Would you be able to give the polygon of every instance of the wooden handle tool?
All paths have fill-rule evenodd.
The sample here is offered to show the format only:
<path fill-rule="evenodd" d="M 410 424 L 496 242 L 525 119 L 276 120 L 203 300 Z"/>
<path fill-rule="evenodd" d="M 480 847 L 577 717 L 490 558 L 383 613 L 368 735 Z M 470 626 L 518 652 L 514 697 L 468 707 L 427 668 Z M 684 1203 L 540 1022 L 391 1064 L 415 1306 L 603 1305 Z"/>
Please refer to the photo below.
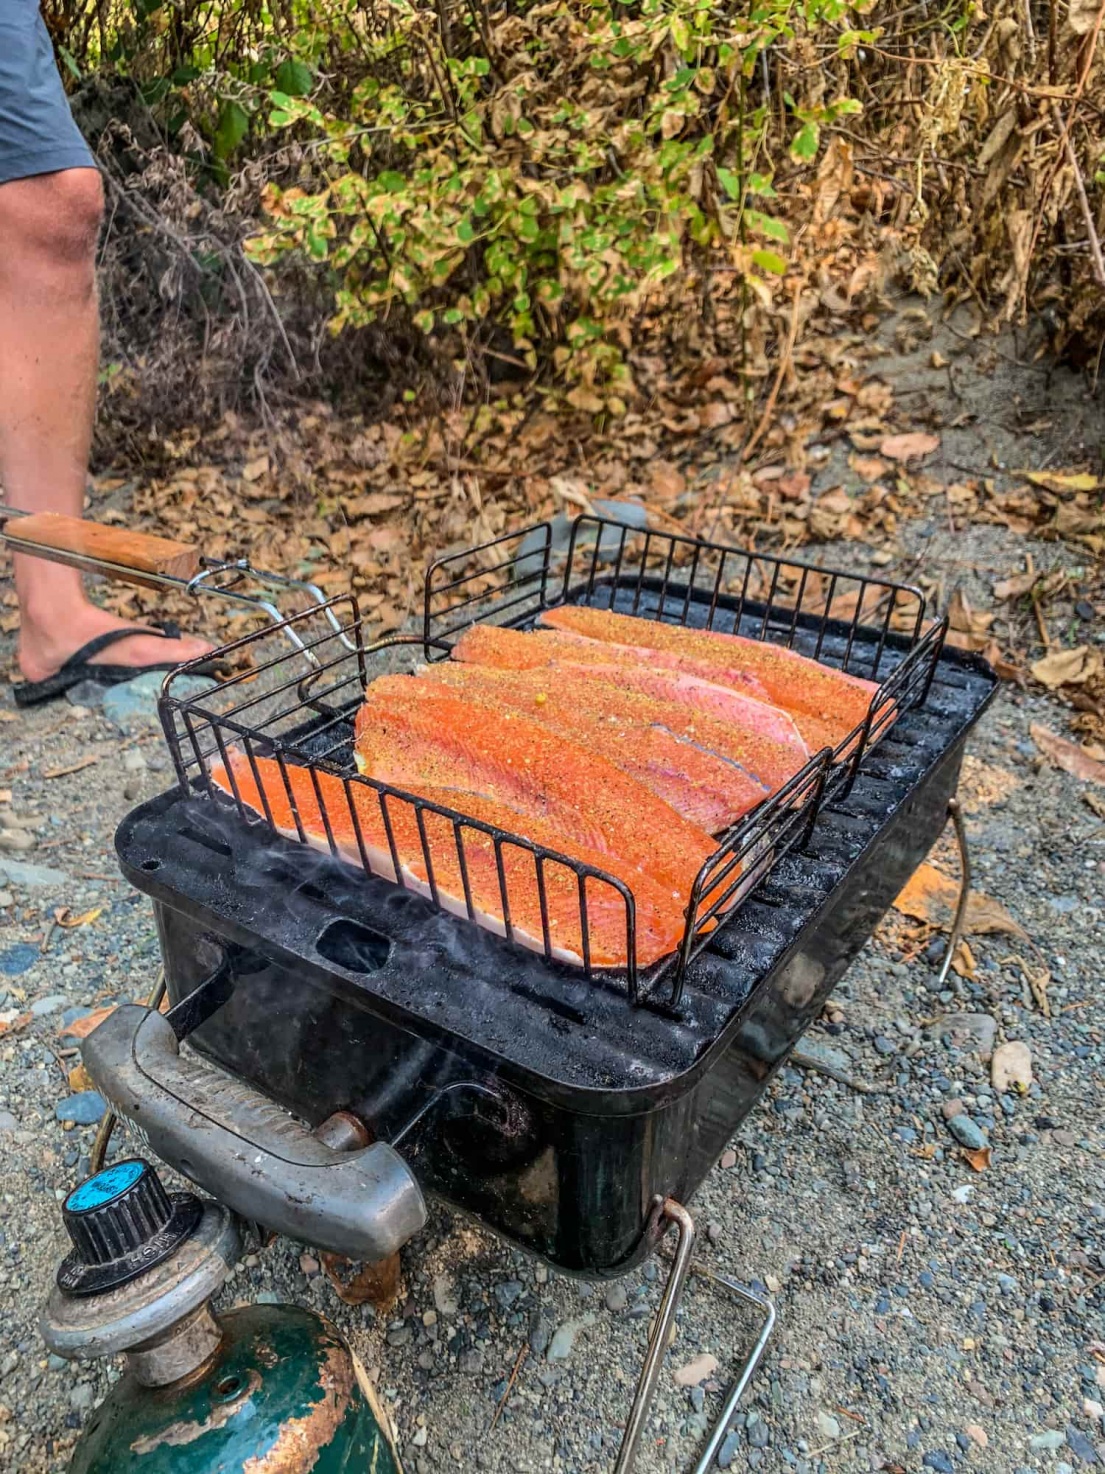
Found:
<path fill-rule="evenodd" d="M 200 571 L 200 556 L 197 547 L 158 536 L 53 513 L 36 513 L 27 516 L 9 517 L 1 524 L 4 538 L 13 550 L 74 566 L 125 582 L 157 587 L 166 579 L 188 581 Z"/>

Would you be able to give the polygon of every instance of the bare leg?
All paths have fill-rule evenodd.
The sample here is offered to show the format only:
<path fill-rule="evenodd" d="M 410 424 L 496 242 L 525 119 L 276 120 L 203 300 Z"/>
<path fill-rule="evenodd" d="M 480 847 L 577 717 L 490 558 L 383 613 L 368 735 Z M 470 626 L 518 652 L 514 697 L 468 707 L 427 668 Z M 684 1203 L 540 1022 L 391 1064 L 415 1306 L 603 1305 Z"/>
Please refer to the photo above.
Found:
<path fill-rule="evenodd" d="M 101 179 L 94 169 L 73 169 L 0 184 L 0 477 L 7 503 L 21 509 L 82 516 L 97 374 L 98 322 L 94 267 L 96 238 L 102 209 Z M 21 610 L 19 665 L 27 680 L 40 680 L 58 670 L 67 657 L 93 637 L 126 623 L 87 600 L 78 570 L 19 555 L 14 559 L 16 588 Z M 102 662 L 126 665 L 192 659 L 208 647 L 196 638 L 177 641 L 142 635 L 120 641 L 97 657 Z"/>

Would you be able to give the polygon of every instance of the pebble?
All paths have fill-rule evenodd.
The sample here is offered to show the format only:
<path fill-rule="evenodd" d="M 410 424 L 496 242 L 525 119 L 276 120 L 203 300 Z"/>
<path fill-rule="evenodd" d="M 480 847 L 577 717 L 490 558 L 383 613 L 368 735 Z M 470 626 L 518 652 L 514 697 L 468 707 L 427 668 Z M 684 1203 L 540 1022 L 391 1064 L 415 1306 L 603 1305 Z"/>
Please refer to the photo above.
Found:
<path fill-rule="evenodd" d="M 751 1447 L 762 1449 L 768 1447 L 771 1441 L 771 1432 L 767 1423 L 761 1418 L 757 1417 L 752 1422 L 753 1414 L 750 1412 L 746 1430 L 747 1440 Z"/>
<path fill-rule="evenodd" d="M 36 842 L 34 836 L 20 829 L 0 828 L 0 850 L 11 853 L 24 853 L 34 848 Z"/>
<path fill-rule="evenodd" d="M 716 1459 L 717 1467 L 721 1469 L 729 1469 L 737 1455 L 740 1444 L 739 1435 L 735 1432 L 730 1432 L 723 1441 L 718 1451 Z"/>
<path fill-rule="evenodd" d="M 432 1290 L 435 1307 L 440 1314 L 450 1316 L 455 1315 L 459 1307 L 459 1303 L 456 1297 L 452 1276 L 448 1274 L 440 1274 L 434 1278 Z"/>
<path fill-rule="evenodd" d="M 963 1430 L 968 1439 L 979 1447 L 985 1449 L 989 1441 L 988 1436 L 984 1428 L 977 1424 L 966 1424 Z"/>
<path fill-rule="evenodd" d="M 1093 1421 L 1101 1421 L 1105 1420 L 1105 1405 L 1098 1401 L 1090 1398 L 1083 1399 L 1083 1413 Z"/>
<path fill-rule="evenodd" d="M 38 948 L 28 943 L 18 943 L 0 952 L 0 971 L 8 976 L 17 976 L 26 971 L 37 962 L 41 954 Z"/>
<path fill-rule="evenodd" d="M 413 1446 L 421 1448 L 425 1446 L 428 1440 L 428 1430 L 425 1426 L 421 1426 L 415 1433 L 411 1441 Z"/>
<path fill-rule="evenodd" d="M 1099 1462 L 1096 1449 L 1087 1436 L 1074 1426 L 1068 1426 L 1066 1430 L 1066 1443 L 1080 1461 L 1094 1467 Z"/>
<path fill-rule="evenodd" d="M 93 1384 L 82 1382 L 73 1387 L 69 1394 L 69 1402 L 74 1411 L 81 1412 L 90 1411 L 96 1402 L 96 1395 Z"/>
<path fill-rule="evenodd" d="M 579 1326 L 579 1322 L 568 1322 L 557 1328 L 549 1342 L 546 1355 L 548 1361 L 566 1360 L 571 1354 Z"/>
<path fill-rule="evenodd" d="M 496 1285 L 494 1289 L 495 1298 L 503 1309 L 509 1309 L 523 1292 L 523 1284 L 517 1280 L 510 1280 Z"/>
<path fill-rule="evenodd" d="M 990 1060 L 997 1034 L 997 1020 L 988 1014 L 957 1012 L 947 1014 L 928 1028 L 927 1032 L 948 1041 L 949 1047 L 976 1053 L 984 1064 Z"/>
<path fill-rule="evenodd" d="M 65 871 L 49 867 L 13 860 L 0 856 L 0 876 L 13 885 L 29 888 L 65 887 L 71 884 L 71 879 Z"/>
<path fill-rule="evenodd" d="M 13 893 L 6 889 L 0 888 L 0 909 L 6 909 L 14 905 L 15 898 Z"/>
<path fill-rule="evenodd" d="M 124 755 L 123 764 L 124 770 L 130 773 L 138 773 L 146 770 L 147 764 L 145 757 L 140 748 L 134 747 L 127 750 Z"/>
<path fill-rule="evenodd" d="M 838 1440 L 841 1435 L 841 1425 L 835 1417 L 820 1410 L 816 1417 L 817 1430 L 822 1439 L 831 1440 Z"/>
<path fill-rule="evenodd" d="M 1034 1451 L 1056 1451 L 1066 1443 L 1066 1435 L 1062 1430 L 1050 1429 L 1042 1433 L 1032 1436 L 1029 1441 L 1030 1448 Z"/>
<path fill-rule="evenodd" d="M 673 1379 L 678 1386 L 687 1388 L 702 1383 L 716 1371 L 718 1366 L 717 1358 L 709 1353 L 703 1353 L 673 1371 Z"/>
<path fill-rule="evenodd" d="M 991 1062 L 991 1078 L 993 1087 L 1000 1095 L 1014 1088 L 1027 1091 L 1033 1082 L 1032 1057 L 1028 1045 L 1021 1041 L 1010 1041 L 996 1047 Z"/>
<path fill-rule="evenodd" d="M 43 997 L 30 1005 L 30 1012 L 35 1017 L 44 1017 L 60 1011 L 64 1008 L 68 1000 L 64 995 L 55 994 Z"/>
<path fill-rule="evenodd" d="M 19 1125 L 18 1119 L 8 1110 L 0 1110 L 0 1134 L 6 1134 L 17 1129 Z"/>
<path fill-rule="evenodd" d="M 85 1091 L 73 1095 L 57 1103 L 54 1112 L 56 1119 L 62 1122 L 72 1122 L 79 1125 L 89 1125 L 97 1123 L 103 1117 L 106 1107 L 103 1099 L 96 1091 Z"/>
<path fill-rule="evenodd" d="M 980 1150 L 986 1146 L 986 1139 L 983 1133 L 971 1118 L 964 1114 L 960 1114 L 951 1118 L 947 1123 L 949 1131 L 959 1143 L 970 1150 Z"/>
<path fill-rule="evenodd" d="M 101 705 L 104 716 L 125 735 L 130 736 L 159 725 L 158 700 L 165 673 L 153 671 L 144 673 L 133 680 L 108 688 L 103 694 Z M 200 677 L 180 677 L 174 682 L 173 695 L 179 698 L 189 697 L 211 689 L 211 682 Z"/>
<path fill-rule="evenodd" d="M 737 1153 L 731 1149 L 727 1149 L 721 1156 L 719 1166 L 724 1170 L 730 1170 L 736 1165 L 737 1159 Z"/>
<path fill-rule="evenodd" d="M 628 1295 L 624 1286 L 620 1283 L 616 1283 L 607 1288 L 604 1299 L 607 1309 L 612 1312 L 618 1312 L 624 1310 L 628 1303 Z"/>
<path fill-rule="evenodd" d="M 937 1474 L 955 1474 L 955 1467 L 948 1453 L 942 1450 L 929 1450 L 922 1456 L 922 1466 L 933 1471 Z"/>
<path fill-rule="evenodd" d="M 299 1258 L 299 1266 L 304 1275 L 311 1276 L 317 1274 L 320 1269 L 320 1264 L 319 1260 L 308 1254 L 301 1254 Z"/>

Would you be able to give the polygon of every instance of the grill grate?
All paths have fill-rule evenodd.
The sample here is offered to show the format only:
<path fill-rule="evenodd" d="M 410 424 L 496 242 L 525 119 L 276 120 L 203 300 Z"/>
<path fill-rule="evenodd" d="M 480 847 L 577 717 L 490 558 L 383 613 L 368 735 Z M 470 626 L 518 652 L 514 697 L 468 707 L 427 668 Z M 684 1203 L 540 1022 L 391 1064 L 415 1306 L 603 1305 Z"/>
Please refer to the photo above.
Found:
<path fill-rule="evenodd" d="M 561 576 L 550 523 L 439 560 L 428 570 L 422 638 L 398 636 L 371 644 L 356 599 L 343 596 L 227 645 L 220 656 L 241 669 L 220 687 L 199 696 L 178 695 L 180 671 L 166 682 L 160 711 L 182 791 L 199 790 L 249 824 L 307 844 L 310 807 L 320 818 L 330 853 L 426 895 L 435 906 L 476 916 L 468 875 L 472 844 L 493 846 L 505 937 L 518 942 L 511 877 L 520 861 L 537 886 L 545 962 L 555 963 L 547 901 L 553 867 L 569 873 L 579 901 L 579 960 L 585 977 L 623 985 L 631 1001 L 670 1010 L 680 1003 L 689 964 L 789 852 L 803 850 L 825 797 L 845 798 L 861 763 L 903 710 L 924 702 L 940 654 L 946 622 L 923 632 L 925 601 L 917 589 L 673 536 L 634 530 L 586 516 L 574 522 Z M 366 683 L 383 672 L 409 669 L 420 659 L 444 659 L 457 635 L 481 618 L 525 628 L 542 608 L 564 602 L 582 602 L 650 618 L 769 640 L 882 684 L 865 720 L 834 751 L 817 754 L 786 785 L 725 834 L 696 877 L 679 950 L 648 968 L 637 965 L 635 898 L 627 884 L 600 870 L 466 815 L 356 773 L 353 755 L 353 723 Z M 624 911 L 627 966 L 622 970 L 593 964 L 588 916 L 601 896 Z M 460 870 L 463 898 L 443 897 L 435 877 L 434 853 L 444 834 Z M 259 760 L 275 760 L 291 823 L 278 823 L 260 776 Z M 396 830 L 414 821 L 421 849 L 421 879 L 404 872 Z M 247 804 L 231 763 L 232 754 L 243 754 L 259 792 L 263 814 Z M 387 838 L 386 854 L 367 843 L 361 817 L 366 802 Z M 283 632 L 294 633 L 301 650 L 267 649 Z M 215 762 L 228 769 L 231 794 L 212 781 Z M 296 767 L 310 774 L 308 795 L 292 781 Z"/>

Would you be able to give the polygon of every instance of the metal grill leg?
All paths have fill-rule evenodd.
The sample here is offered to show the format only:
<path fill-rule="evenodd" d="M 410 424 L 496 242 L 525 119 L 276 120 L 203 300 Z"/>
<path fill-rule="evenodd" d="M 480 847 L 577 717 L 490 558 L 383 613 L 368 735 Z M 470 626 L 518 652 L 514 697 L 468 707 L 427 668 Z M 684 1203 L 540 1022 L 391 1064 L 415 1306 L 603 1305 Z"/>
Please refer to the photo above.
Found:
<path fill-rule="evenodd" d="M 629 1414 L 614 1474 L 629 1474 L 635 1464 L 641 1437 L 651 1409 L 671 1330 L 691 1265 L 696 1230 L 693 1218 L 684 1206 L 672 1199 L 665 1199 L 659 1213 L 661 1231 L 674 1222 L 678 1235 L 676 1250 Z M 776 1319 L 774 1306 L 768 1298 L 724 1275 L 703 1269 L 695 1269 L 697 1273 L 722 1286 L 738 1298 L 762 1310 L 764 1318 L 758 1337 L 729 1392 L 725 1404 L 694 1474 L 706 1474 L 728 1430 L 740 1399 L 762 1356 Z"/>
<path fill-rule="evenodd" d="M 938 977 L 939 986 L 942 990 L 948 978 L 956 949 L 962 937 L 971 884 L 971 870 L 968 846 L 961 806 L 955 797 L 948 801 L 948 814 L 953 823 L 958 847 L 961 877 L 961 885 L 947 946 Z"/>

